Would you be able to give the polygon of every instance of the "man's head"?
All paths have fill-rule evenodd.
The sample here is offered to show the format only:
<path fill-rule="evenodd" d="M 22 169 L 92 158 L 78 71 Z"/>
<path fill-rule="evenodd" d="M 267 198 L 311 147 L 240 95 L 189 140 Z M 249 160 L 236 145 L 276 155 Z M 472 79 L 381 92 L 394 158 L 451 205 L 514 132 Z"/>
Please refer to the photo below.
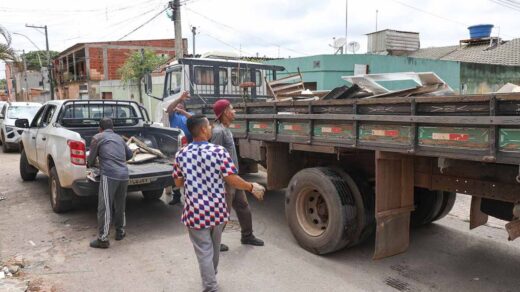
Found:
<path fill-rule="evenodd" d="M 187 127 L 192 136 L 194 140 L 199 141 L 209 141 L 211 137 L 212 133 L 211 126 L 207 117 L 203 115 L 198 114 L 190 117 L 187 121 Z"/>
<path fill-rule="evenodd" d="M 220 122 L 224 124 L 228 124 L 234 121 L 235 117 L 235 111 L 233 107 L 229 101 L 224 99 L 220 99 L 215 102 L 213 106 L 213 110 L 217 118 L 216 119 L 220 121 Z"/>
<path fill-rule="evenodd" d="M 110 118 L 104 117 L 106 118 L 102 118 L 99 123 L 99 131 L 102 132 L 109 129 L 113 129 L 113 122 L 111 118 Z"/>

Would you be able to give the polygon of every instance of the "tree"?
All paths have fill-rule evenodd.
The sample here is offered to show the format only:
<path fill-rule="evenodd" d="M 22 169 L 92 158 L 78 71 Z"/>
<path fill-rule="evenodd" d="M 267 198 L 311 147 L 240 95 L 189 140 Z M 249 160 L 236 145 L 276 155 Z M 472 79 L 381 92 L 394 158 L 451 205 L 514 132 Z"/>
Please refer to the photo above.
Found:
<path fill-rule="evenodd" d="M 127 59 L 123 66 L 118 69 L 118 74 L 120 74 L 124 85 L 128 84 L 129 82 L 136 83 L 138 88 L 139 94 L 139 99 L 140 103 L 143 103 L 142 92 L 142 81 L 144 76 L 148 73 L 150 73 L 159 66 L 163 64 L 167 61 L 168 58 L 157 55 L 154 51 L 147 49 L 142 49 L 141 52 L 137 51 L 131 54 Z"/>
<path fill-rule="evenodd" d="M 6 62 L 10 61 L 15 63 L 19 62 L 16 54 L 14 50 L 11 46 L 11 36 L 9 32 L 2 26 L 0 26 L 0 34 L 3 38 L 5 41 L 5 43 L 0 43 L 0 60 L 2 60 Z"/>
<path fill-rule="evenodd" d="M 38 51 L 31 51 L 25 54 L 25 57 L 27 65 L 27 70 L 35 70 L 39 71 L 40 70 L 42 66 L 47 68 L 47 58 L 46 51 L 42 50 Z M 56 57 L 59 53 L 60 52 L 54 51 L 49 51 L 50 53 L 51 60 Z"/>

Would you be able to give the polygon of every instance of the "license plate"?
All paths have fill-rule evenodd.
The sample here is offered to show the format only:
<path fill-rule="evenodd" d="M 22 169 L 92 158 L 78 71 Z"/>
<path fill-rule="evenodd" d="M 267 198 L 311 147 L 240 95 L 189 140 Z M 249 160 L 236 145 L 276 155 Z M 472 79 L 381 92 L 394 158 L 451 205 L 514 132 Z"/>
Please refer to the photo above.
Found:
<path fill-rule="evenodd" d="M 147 184 L 157 180 L 157 178 L 137 178 L 133 179 L 130 179 L 129 181 L 129 185 L 136 185 Z"/>

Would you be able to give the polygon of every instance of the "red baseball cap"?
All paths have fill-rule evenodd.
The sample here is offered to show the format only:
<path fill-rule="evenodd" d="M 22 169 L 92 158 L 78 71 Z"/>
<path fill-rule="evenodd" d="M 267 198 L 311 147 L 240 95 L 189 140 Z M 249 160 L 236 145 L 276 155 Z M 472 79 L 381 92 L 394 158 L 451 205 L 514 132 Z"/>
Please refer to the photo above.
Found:
<path fill-rule="evenodd" d="M 216 120 L 220 119 L 220 118 L 226 109 L 230 104 L 230 103 L 228 100 L 224 99 L 218 99 L 213 105 L 213 110 L 216 116 Z"/>

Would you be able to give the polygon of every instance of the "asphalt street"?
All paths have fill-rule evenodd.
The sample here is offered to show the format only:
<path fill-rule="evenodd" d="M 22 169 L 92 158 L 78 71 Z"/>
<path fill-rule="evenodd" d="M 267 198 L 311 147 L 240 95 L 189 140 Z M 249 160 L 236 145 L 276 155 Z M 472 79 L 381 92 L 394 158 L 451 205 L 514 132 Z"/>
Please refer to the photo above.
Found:
<path fill-rule="evenodd" d="M 459 196 L 454 210 L 445 218 L 428 226 L 412 230 L 410 248 L 406 253 L 378 261 L 371 260 L 374 245 L 373 238 L 361 245 L 324 256 L 317 256 L 300 248 L 288 229 L 284 212 L 284 191 L 267 192 L 264 202 L 257 202 L 251 197 L 255 234 L 267 243 L 264 247 L 241 246 L 239 228 L 236 220 L 230 223 L 223 236 L 223 242 L 230 246 L 230 251 L 221 254 L 218 279 L 222 291 L 518 291 L 520 284 L 520 241 L 509 242 L 501 221 L 493 220 L 473 231 L 468 231 L 469 197 Z M 129 193 L 127 205 L 127 237 L 122 241 L 111 240 L 111 247 L 106 250 L 91 249 L 88 242 L 96 236 L 96 200 L 83 200 L 76 210 L 63 214 L 54 214 L 50 207 L 47 177 L 39 174 L 35 182 L 22 182 L 18 172 L 19 153 L 0 153 L 0 193 L 5 199 L 0 201 L 0 264 L 17 256 L 25 258 L 26 264 L 17 280 L 30 282 L 30 291 L 199 291 L 201 286 L 197 262 L 185 228 L 180 222 L 181 206 L 168 206 L 169 196 L 154 202 L 145 202 L 139 193 Z M 266 182 L 263 173 L 246 177 L 261 182 Z"/>

